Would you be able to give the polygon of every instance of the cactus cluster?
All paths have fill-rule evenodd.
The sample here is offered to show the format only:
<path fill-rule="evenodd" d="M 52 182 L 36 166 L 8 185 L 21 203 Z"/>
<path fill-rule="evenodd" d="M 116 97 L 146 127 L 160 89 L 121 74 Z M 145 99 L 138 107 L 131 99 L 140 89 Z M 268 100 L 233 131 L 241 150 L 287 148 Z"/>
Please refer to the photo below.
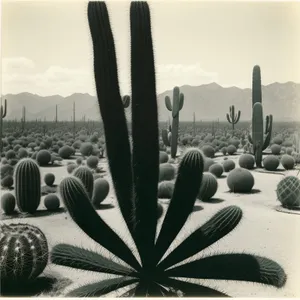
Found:
<path fill-rule="evenodd" d="M 48 262 L 48 245 L 47 240 L 43 232 L 35 226 L 27 224 L 20 223 L 16 224 L 0 224 L 0 230 L 1 234 L 0 241 L 0 262 L 1 284 L 5 285 L 14 283 L 17 284 L 37 277 L 43 272 Z"/>
<path fill-rule="evenodd" d="M 72 297 L 99 297 L 120 289 L 132 285 L 123 296 L 136 296 L 140 297 L 151 296 L 173 296 L 175 290 L 186 296 L 225 296 L 223 293 L 196 283 L 187 282 L 181 277 L 203 279 L 240 280 L 262 283 L 282 287 L 287 279 L 283 269 L 275 262 L 266 258 L 249 254 L 220 254 L 204 257 L 177 266 L 177 264 L 191 257 L 221 239 L 237 226 L 242 217 L 241 209 L 233 205 L 221 210 L 207 222 L 196 229 L 171 252 L 165 256 L 167 251 L 185 224 L 192 211 L 201 185 L 204 165 L 204 159 L 199 149 L 191 149 L 183 157 L 179 165 L 174 191 L 160 230 L 157 235 L 159 152 L 157 105 L 153 51 L 150 20 L 150 11 L 147 2 L 133 1 L 130 8 L 131 43 L 132 129 L 132 148 L 129 142 L 129 138 L 123 104 L 119 90 L 115 49 L 106 3 L 93 1 L 88 3 L 88 17 L 93 43 L 95 80 L 101 115 L 104 125 L 109 166 L 120 211 L 134 243 L 140 259 L 135 256 L 133 252 L 123 240 L 97 213 L 93 207 L 81 182 L 75 177 L 64 178 L 60 186 L 61 196 L 72 218 L 87 235 L 128 265 L 121 264 L 112 257 L 106 258 L 100 254 L 71 245 L 59 244 L 52 249 L 51 256 L 52 263 L 84 270 L 101 272 L 120 276 L 80 286 L 65 296 Z"/>

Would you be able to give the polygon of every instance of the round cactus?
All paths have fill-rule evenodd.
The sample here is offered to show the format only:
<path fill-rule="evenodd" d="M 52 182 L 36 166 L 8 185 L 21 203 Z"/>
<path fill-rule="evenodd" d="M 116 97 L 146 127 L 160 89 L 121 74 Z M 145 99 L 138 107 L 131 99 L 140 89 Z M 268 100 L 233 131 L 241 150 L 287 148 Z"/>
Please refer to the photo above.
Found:
<path fill-rule="evenodd" d="M 80 151 L 83 156 L 88 156 L 92 155 L 93 151 L 94 148 L 92 143 L 88 142 L 83 142 L 85 143 L 82 143 L 80 147 Z"/>
<path fill-rule="evenodd" d="M 200 149 L 202 150 L 204 155 L 209 158 L 213 158 L 215 155 L 215 151 L 213 147 L 209 145 L 205 145 Z"/>
<path fill-rule="evenodd" d="M 224 171 L 224 169 L 222 165 L 218 163 L 216 163 L 212 165 L 209 168 L 209 172 L 216 176 L 218 178 L 220 178 L 222 175 Z"/>
<path fill-rule="evenodd" d="M 86 161 L 87 166 L 92 169 L 98 168 L 97 167 L 99 162 L 99 158 L 96 156 L 92 155 L 88 157 Z"/>
<path fill-rule="evenodd" d="M 233 145 L 232 144 L 228 146 L 227 149 L 228 154 L 231 155 L 235 154 L 237 152 L 237 148 Z"/>
<path fill-rule="evenodd" d="M 277 136 L 273 138 L 272 143 L 274 144 L 281 145 L 283 142 L 283 140 L 281 136 Z"/>
<path fill-rule="evenodd" d="M 254 178 L 250 171 L 246 169 L 242 168 L 237 168 L 229 172 L 227 179 L 227 184 L 231 192 L 238 193 L 249 193 L 251 192 L 254 185 Z"/>
<path fill-rule="evenodd" d="M 45 166 L 49 164 L 51 160 L 51 153 L 47 150 L 40 150 L 37 154 L 36 159 L 39 165 L 41 166 Z"/>
<path fill-rule="evenodd" d="M 232 160 L 227 159 L 223 161 L 223 164 L 224 172 L 229 172 L 235 168 L 235 162 Z"/>
<path fill-rule="evenodd" d="M 222 154 L 225 155 L 226 155 L 228 151 L 227 152 L 227 147 L 222 147 L 221 150 Z"/>
<path fill-rule="evenodd" d="M 280 163 L 280 161 L 278 157 L 274 155 L 269 155 L 265 157 L 263 161 L 263 165 L 266 170 L 271 171 L 276 171 L 276 170 L 278 167 Z"/>
<path fill-rule="evenodd" d="M 279 155 L 281 151 L 281 146 L 277 144 L 273 144 L 270 148 L 271 149 L 271 153 L 274 155 Z"/>
<path fill-rule="evenodd" d="M 18 163 L 15 170 L 15 191 L 17 206 L 21 212 L 34 213 L 37 209 L 40 203 L 41 195 L 41 177 L 39 167 L 35 161 L 31 159 L 25 158 Z"/>
<path fill-rule="evenodd" d="M 60 201 L 57 195 L 55 194 L 48 194 L 44 199 L 44 206 L 48 209 L 46 210 L 53 211 L 58 210 L 60 206 Z"/>
<path fill-rule="evenodd" d="M 10 150 L 6 152 L 5 156 L 7 160 L 8 160 L 12 159 L 16 157 L 16 155 L 15 151 L 11 150 Z"/>
<path fill-rule="evenodd" d="M 80 166 L 80 164 L 81 166 L 83 161 L 82 157 L 78 157 L 76 160 L 76 164 Z"/>
<path fill-rule="evenodd" d="M 203 201 L 207 201 L 213 197 L 217 191 L 218 187 L 218 183 L 216 177 L 212 174 L 208 172 L 204 172 L 203 175 L 201 185 L 199 191 L 198 198 Z"/>
<path fill-rule="evenodd" d="M 171 199 L 173 194 L 174 188 L 174 182 L 170 181 L 163 181 L 159 183 L 158 188 L 158 198 L 163 199 Z"/>
<path fill-rule="evenodd" d="M 11 176 L 12 176 L 14 172 L 14 168 L 10 165 L 8 164 L 4 164 L 6 165 L 2 165 L 0 169 L 0 174 L 2 179 L 3 178 L 10 175 Z"/>
<path fill-rule="evenodd" d="M 1 207 L 4 212 L 4 213 L 8 215 L 13 213 L 15 209 L 16 203 L 16 201 L 14 195 L 10 193 L 4 193 L 1 198 Z"/>
<path fill-rule="evenodd" d="M 278 183 L 276 192 L 278 200 L 281 202 L 282 206 L 286 208 L 290 208 L 299 207 L 300 205 L 300 180 L 295 176 L 286 176 Z"/>
<path fill-rule="evenodd" d="M 96 206 L 97 206 L 104 201 L 107 196 L 109 192 L 110 188 L 109 184 L 107 180 L 102 178 L 99 178 L 94 181 L 94 185 L 92 199 L 92 203 Z"/>
<path fill-rule="evenodd" d="M 90 198 L 92 198 L 94 185 L 94 179 L 92 171 L 87 167 L 83 166 L 81 166 L 74 170 L 74 172 L 73 175 L 79 179 L 80 179 L 84 186 Z"/>
<path fill-rule="evenodd" d="M 69 159 L 72 154 L 73 156 L 73 150 L 70 146 L 66 145 L 64 146 L 63 146 L 59 149 L 58 154 L 61 158 L 65 159 Z"/>
<path fill-rule="evenodd" d="M 166 163 L 162 163 L 164 164 L 160 164 L 159 169 L 159 181 L 173 180 L 175 177 L 176 172 L 175 168 L 172 164 Z"/>
<path fill-rule="evenodd" d="M 165 163 L 167 163 L 169 159 L 169 157 L 167 153 L 163 151 L 160 151 L 159 154 L 159 160 L 160 164 Z"/>
<path fill-rule="evenodd" d="M 28 153 L 26 149 L 24 148 L 20 148 L 18 151 L 18 156 L 20 159 L 28 157 Z"/>
<path fill-rule="evenodd" d="M 77 165 L 76 164 L 72 162 L 73 163 L 68 164 L 67 167 L 67 172 L 70 174 L 79 166 Z"/>
<path fill-rule="evenodd" d="M 284 169 L 289 170 L 294 169 L 295 163 L 295 161 L 293 157 L 287 154 L 284 154 L 281 159 L 281 163 L 284 168 Z"/>
<path fill-rule="evenodd" d="M 208 172 L 210 167 L 214 164 L 216 163 L 213 159 L 205 157 L 204 160 L 204 172 Z"/>
<path fill-rule="evenodd" d="M 55 175 L 52 173 L 47 173 L 44 177 L 44 181 L 46 185 L 50 186 L 54 186 L 53 185 L 55 181 Z"/>
<path fill-rule="evenodd" d="M 255 164 L 255 159 L 253 155 L 249 154 L 244 154 L 240 156 L 239 161 L 239 166 L 242 168 L 249 169 L 253 169 Z"/>
<path fill-rule="evenodd" d="M 35 278 L 43 272 L 48 262 L 49 251 L 48 250 L 48 244 L 44 233 L 38 228 L 32 225 L 19 223 L 20 224 L 1 224 L 0 227 L 1 236 L 0 241 L 0 253 L 1 261 L 0 266 L 1 280 L 1 284 L 7 285 L 5 283 L 10 284 L 27 281 Z"/>
<path fill-rule="evenodd" d="M 10 188 L 12 187 L 14 182 L 13 177 L 14 176 L 9 175 L 5 177 L 1 180 L 1 186 L 4 188 Z"/>

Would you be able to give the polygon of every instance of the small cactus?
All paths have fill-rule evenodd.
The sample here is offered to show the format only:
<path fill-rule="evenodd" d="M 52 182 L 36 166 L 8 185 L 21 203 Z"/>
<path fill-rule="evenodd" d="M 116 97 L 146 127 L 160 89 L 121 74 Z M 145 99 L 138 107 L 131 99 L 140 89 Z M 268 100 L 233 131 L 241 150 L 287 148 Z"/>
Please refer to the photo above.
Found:
<path fill-rule="evenodd" d="M 79 167 L 74 171 L 73 175 L 81 180 L 90 198 L 92 198 L 94 185 L 94 179 L 92 171 L 87 167 L 83 166 L 80 167 Z"/>
<path fill-rule="evenodd" d="M 48 244 L 44 233 L 38 228 L 32 225 L 19 223 L 17 224 L 1 224 L 0 227 L 1 236 L 0 241 L 0 255 L 1 259 L 0 262 L 1 284 L 8 284 L 22 282 L 35 278 L 43 272 L 48 262 Z"/>
<path fill-rule="evenodd" d="M 295 176 L 286 176 L 278 183 L 276 192 L 278 200 L 281 202 L 282 206 L 289 209 L 300 206 L 300 180 Z"/>
<path fill-rule="evenodd" d="M 5 214 L 9 215 L 13 213 L 15 209 L 16 203 L 16 201 L 14 195 L 10 193 L 6 193 L 2 195 L 1 200 L 1 207 Z"/>

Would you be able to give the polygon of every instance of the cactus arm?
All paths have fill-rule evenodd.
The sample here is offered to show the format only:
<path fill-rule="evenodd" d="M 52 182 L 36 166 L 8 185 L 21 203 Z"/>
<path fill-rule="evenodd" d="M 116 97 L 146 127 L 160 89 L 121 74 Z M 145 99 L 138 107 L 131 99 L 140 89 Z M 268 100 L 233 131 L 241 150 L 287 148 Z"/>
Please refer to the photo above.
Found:
<path fill-rule="evenodd" d="M 271 114 L 269 117 L 268 115 L 266 119 L 269 121 L 267 121 L 268 125 L 266 128 L 266 132 L 267 136 L 263 145 L 263 146 L 262 150 L 264 151 L 270 144 L 272 133 L 273 117 Z"/>
<path fill-rule="evenodd" d="M 171 111 L 172 111 L 172 107 L 171 100 L 169 96 L 166 96 L 165 99 L 165 104 L 168 110 Z"/>
<path fill-rule="evenodd" d="M 266 123 L 265 134 L 269 133 L 268 132 L 269 126 L 269 117 L 267 114 L 266 119 Z"/>
<path fill-rule="evenodd" d="M 7 111 L 7 101 L 5 98 L 4 105 L 4 109 L 2 105 L 1 106 L 1 117 L 2 119 L 6 117 Z"/>
<path fill-rule="evenodd" d="M 180 93 L 179 100 L 179 111 L 183 108 L 184 102 L 184 94 L 182 93 Z"/>
<path fill-rule="evenodd" d="M 236 125 L 239 121 L 241 115 L 241 111 L 239 110 L 236 117 L 235 118 L 234 122 Z"/>
<path fill-rule="evenodd" d="M 227 112 L 226 117 L 227 117 L 227 121 L 231 124 L 232 124 L 229 114 Z"/>

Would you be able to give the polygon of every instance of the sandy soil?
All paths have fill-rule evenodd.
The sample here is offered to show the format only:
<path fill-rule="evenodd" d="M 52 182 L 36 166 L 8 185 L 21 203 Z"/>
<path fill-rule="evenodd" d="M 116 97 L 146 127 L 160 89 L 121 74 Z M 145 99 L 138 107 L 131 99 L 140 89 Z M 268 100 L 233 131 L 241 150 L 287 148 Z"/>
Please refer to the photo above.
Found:
<path fill-rule="evenodd" d="M 288 279 L 284 288 L 280 289 L 251 283 L 216 281 L 205 280 L 201 281 L 208 286 L 215 287 L 234 297 L 300 297 L 300 287 L 299 283 L 300 273 L 300 261 L 298 257 L 300 250 L 300 216 L 295 214 L 288 214 L 276 211 L 275 207 L 280 203 L 276 200 L 276 185 L 284 175 L 276 174 L 268 174 L 252 171 L 255 179 L 254 188 L 262 192 L 246 195 L 242 195 L 229 193 L 226 181 L 226 177 L 218 179 L 219 187 L 214 203 L 204 203 L 197 201 L 196 208 L 171 248 L 181 240 L 196 227 L 204 223 L 221 208 L 231 205 L 237 205 L 242 208 L 244 214 L 241 222 L 237 228 L 227 236 L 205 251 L 201 252 L 202 257 L 216 252 L 221 253 L 237 252 L 252 253 L 273 259 L 282 265 L 288 275 Z M 69 243 L 105 253 L 107 252 L 85 235 L 70 218 L 68 214 L 63 212 L 59 214 L 33 218 L 4 220 L 5 223 L 18 222 L 24 222 L 38 226 L 46 234 L 50 249 L 57 243 Z M 95 282 L 108 276 L 102 274 L 83 271 L 49 264 L 45 272 L 57 272 L 74 282 L 65 289 L 65 293 L 81 284 Z M 128 237 L 127 230 L 121 218 L 114 196 L 114 192 L 112 188 L 104 204 L 113 204 L 114 208 L 99 210 L 98 213 L 122 236 Z M 68 174 L 65 167 L 41 168 L 42 177 L 46 172 L 53 172 L 56 177 L 56 185 Z M 285 174 L 296 175 L 298 170 L 284 171 Z M 107 170 L 107 164 L 105 160 L 101 160 L 100 166 Z M 239 155 L 228 157 L 237 162 Z M 215 161 L 222 161 L 224 157 L 218 157 Z M 108 172 L 104 177 L 111 181 Z M 167 205 L 164 201 L 163 205 L 166 211 Z M 131 245 L 131 240 L 125 239 Z M 158 226 L 161 224 L 162 218 Z"/>

